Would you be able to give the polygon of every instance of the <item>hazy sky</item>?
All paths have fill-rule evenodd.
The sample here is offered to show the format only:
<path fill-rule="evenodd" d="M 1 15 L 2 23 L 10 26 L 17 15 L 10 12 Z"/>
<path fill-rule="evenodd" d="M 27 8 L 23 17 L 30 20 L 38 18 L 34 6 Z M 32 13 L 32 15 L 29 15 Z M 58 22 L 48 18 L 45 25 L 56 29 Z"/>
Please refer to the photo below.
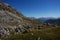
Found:
<path fill-rule="evenodd" d="M 5 2 L 9 4 L 19 11 L 24 15 L 30 17 L 60 17 L 60 0 L 3 0 L 3 2 Z"/>

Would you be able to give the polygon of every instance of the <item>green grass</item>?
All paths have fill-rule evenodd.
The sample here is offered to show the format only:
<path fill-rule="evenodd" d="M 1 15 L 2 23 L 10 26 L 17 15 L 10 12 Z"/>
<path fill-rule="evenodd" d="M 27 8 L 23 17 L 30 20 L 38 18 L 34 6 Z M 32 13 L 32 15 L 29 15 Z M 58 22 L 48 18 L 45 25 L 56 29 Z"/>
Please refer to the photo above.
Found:
<path fill-rule="evenodd" d="M 4 39 L 5 40 L 37 40 L 39 36 L 41 40 L 60 40 L 60 27 L 55 28 L 57 27 L 53 27 L 51 28 L 45 28 L 38 31 L 36 30 L 32 32 L 29 33 L 23 34 L 13 35 L 9 37 Z M 32 33 L 34 34 L 32 35 L 31 33 Z"/>

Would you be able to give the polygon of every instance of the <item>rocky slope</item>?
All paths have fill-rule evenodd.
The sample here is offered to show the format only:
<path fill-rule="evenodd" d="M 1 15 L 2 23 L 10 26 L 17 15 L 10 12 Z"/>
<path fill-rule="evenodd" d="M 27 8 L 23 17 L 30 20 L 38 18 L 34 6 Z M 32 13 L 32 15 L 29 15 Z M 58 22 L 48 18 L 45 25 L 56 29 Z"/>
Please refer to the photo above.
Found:
<path fill-rule="evenodd" d="M 14 9 L 11 8 L 13 7 L 11 7 L 5 3 L 0 3 L 0 36 L 3 37 L 9 35 L 10 35 L 10 31 L 14 31 L 16 28 L 16 31 L 18 27 L 21 28 L 18 26 L 22 26 L 18 24 L 22 23 L 22 21 L 23 21 L 21 17 L 18 17 L 22 15 L 17 16 L 18 14 L 19 13 L 15 13 L 18 12 Z M 16 12 L 14 12 L 15 10 Z M 13 12 L 13 10 L 14 10 L 14 11 Z"/>
<path fill-rule="evenodd" d="M 1 2 L 0 3 L 0 38 L 8 37 L 10 34 L 10 36 L 13 35 L 24 33 L 30 32 L 34 30 L 35 29 L 39 29 L 44 28 L 49 26 L 50 28 L 51 26 L 51 25 L 44 23 L 33 20 L 26 17 L 19 12 L 15 9 L 9 5 L 5 3 Z"/>
<path fill-rule="evenodd" d="M 25 16 L 24 16 L 15 9 L 8 5 L 8 4 L 0 2 L 0 38 L 3 37 L 10 35 L 11 32 L 15 32 L 15 34 L 22 33 L 26 31 L 27 32 L 29 32 L 29 30 L 28 30 L 31 25 L 32 24 L 27 22 L 29 22 L 29 18 L 28 21 L 26 17 L 25 19 Z M 30 26 L 29 27 L 29 25 L 30 25 Z"/>

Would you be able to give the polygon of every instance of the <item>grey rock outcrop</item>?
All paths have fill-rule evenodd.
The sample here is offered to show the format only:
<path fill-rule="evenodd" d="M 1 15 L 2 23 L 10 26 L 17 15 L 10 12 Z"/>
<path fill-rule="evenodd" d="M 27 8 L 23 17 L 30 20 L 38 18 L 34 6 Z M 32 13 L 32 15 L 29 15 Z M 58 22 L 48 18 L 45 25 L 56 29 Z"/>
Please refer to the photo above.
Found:
<path fill-rule="evenodd" d="M 24 21 L 22 17 L 25 17 L 15 9 L 8 5 L 8 4 L 0 2 L 0 38 L 3 37 L 5 37 L 11 34 L 12 31 L 16 32 L 14 34 L 27 32 L 28 31 L 27 27 L 23 27 L 27 25 L 26 24 L 30 25 L 28 23 Z M 23 26 L 23 25 L 24 25 L 24 26 Z"/>

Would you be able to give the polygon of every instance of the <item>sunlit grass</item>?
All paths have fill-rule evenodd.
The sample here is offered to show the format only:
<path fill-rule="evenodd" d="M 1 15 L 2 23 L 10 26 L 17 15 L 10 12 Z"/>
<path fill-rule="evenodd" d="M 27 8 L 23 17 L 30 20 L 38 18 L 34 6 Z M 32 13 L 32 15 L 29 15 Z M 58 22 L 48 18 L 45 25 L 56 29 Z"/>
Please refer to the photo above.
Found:
<path fill-rule="evenodd" d="M 60 27 L 55 28 L 57 27 L 53 27 L 51 28 L 45 28 L 38 31 L 36 30 L 32 32 L 24 34 L 12 35 L 11 37 L 4 39 L 7 40 L 38 40 L 38 37 L 40 37 L 40 40 L 60 40 Z M 33 32 L 33 36 L 32 34 Z"/>

